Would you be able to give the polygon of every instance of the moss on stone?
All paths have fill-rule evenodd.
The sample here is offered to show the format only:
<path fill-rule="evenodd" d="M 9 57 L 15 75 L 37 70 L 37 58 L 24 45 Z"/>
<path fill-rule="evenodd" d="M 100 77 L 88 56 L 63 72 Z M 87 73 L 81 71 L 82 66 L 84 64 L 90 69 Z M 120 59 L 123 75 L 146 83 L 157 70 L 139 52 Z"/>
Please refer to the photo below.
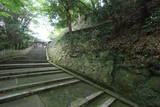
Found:
<path fill-rule="evenodd" d="M 110 46 L 104 47 L 103 48 L 102 43 L 100 40 L 104 37 L 101 35 L 107 33 L 107 30 L 106 33 L 102 26 L 101 28 L 105 32 L 99 32 L 98 28 L 94 28 L 96 29 L 91 31 L 89 30 L 75 33 L 71 34 L 73 35 L 67 34 L 56 40 L 52 42 L 48 49 L 49 59 L 55 63 L 61 66 L 65 67 L 74 71 L 80 74 L 84 75 L 93 80 L 97 82 L 105 84 L 103 85 L 109 87 L 110 87 L 116 92 L 129 99 L 136 102 L 143 107 L 156 107 L 160 106 L 160 103 L 157 102 L 160 96 L 159 91 L 160 84 L 159 83 L 159 78 L 157 77 L 153 77 L 150 72 L 148 68 L 143 65 L 138 63 L 133 65 L 133 64 L 129 62 L 132 60 L 128 60 L 128 62 L 124 62 L 129 54 L 127 53 L 115 53 L 113 47 L 108 47 Z M 150 104 L 149 103 L 149 102 L 153 102 L 154 103 Z"/>

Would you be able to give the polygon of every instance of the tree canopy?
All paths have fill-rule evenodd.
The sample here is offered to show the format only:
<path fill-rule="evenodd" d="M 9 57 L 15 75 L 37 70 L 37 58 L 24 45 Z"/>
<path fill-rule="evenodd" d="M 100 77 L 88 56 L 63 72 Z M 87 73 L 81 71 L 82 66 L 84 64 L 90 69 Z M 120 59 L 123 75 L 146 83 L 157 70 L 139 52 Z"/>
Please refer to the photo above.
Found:
<path fill-rule="evenodd" d="M 28 27 L 29 27 L 30 22 L 32 19 L 34 15 L 33 12 L 34 7 L 31 7 L 32 1 L 30 0 L 26 1 L 18 0 L 0 0 L 0 35 L 0 49 L 9 48 L 19 49 L 27 47 L 32 40 L 34 38 L 29 35 L 30 31 Z"/>
<path fill-rule="evenodd" d="M 37 14 L 39 14 L 47 16 L 50 20 L 51 24 L 52 24 L 54 29 L 57 29 L 57 31 L 62 31 L 58 29 L 61 29 L 68 28 L 68 32 L 72 33 L 73 29 L 74 31 L 75 24 L 81 23 L 81 20 L 85 21 L 86 23 L 89 19 L 93 26 L 94 25 L 105 22 L 105 21 L 110 20 L 113 22 L 114 32 L 119 32 L 119 29 L 122 24 L 126 26 L 131 25 L 137 21 L 128 22 L 129 16 L 130 13 L 130 17 L 134 18 L 132 13 L 138 9 L 140 9 L 141 16 L 137 12 L 137 17 L 141 24 L 141 26 L 142 26 L 145 20 L 149 15 L 150 14 L 147 10 L 146 6 L 147 0 L 0 0 L 0 35 L 1 41 L 7 40 L 6 41 L 8 42 L 2 42 L 0 43 L 4 45 L 0 47 L 16 48 L 20 48 L 25 47 L 25 45 L 29 43 L 31 37 L 28 35 L 30 34 L 29 25 L 30 23 Z M 127 17 L 125 16 L 128 15 Z"/>

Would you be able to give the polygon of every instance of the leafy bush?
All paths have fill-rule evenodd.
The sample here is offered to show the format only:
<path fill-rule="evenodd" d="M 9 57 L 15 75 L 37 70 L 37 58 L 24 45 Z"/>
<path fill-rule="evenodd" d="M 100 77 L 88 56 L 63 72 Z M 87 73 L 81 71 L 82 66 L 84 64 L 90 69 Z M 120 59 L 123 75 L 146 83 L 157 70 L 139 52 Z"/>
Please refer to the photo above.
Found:
<path fill-rule="evenodd" d="M 156 28 L 160 27 L 160 10 L 156 11 L 153 13 L 152 14 L 149 18 L 147 18 L 145 23 L 143 27 L 145 29 L 151 32 L 156 31 L 154 30 L 158 30 Z"/>

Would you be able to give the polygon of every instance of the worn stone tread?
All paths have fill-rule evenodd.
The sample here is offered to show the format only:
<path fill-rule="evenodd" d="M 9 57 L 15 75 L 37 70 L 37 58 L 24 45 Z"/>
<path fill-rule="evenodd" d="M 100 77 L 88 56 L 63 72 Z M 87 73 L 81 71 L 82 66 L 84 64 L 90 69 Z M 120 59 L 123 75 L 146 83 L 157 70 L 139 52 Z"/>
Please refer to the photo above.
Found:
<path fill-rule="evenodd" d="M 25 66 L 30 65 L 36 65 L 34 66 L 39 65 L 51 65 L 51 64 L 47 62 L 48 63 L 31 63 L 19 64 L 1 64 L 0 67 L 4 67 L 13 66 L 20 66 L 27 65 Z"/>
<path fill-rule="evenodd" d="M 1 104 L 0 103 L 0 107 L 46 107 L 41 100 L 38 95 L 32 95 L 34 96 L 24 97 L 24 98 L 9 102 Z"/>
<path fill-rule="evenodd" d="M 104 103 L 99 106 L 100 107 L 108 107 L 113 103 L 115 103 L 113 102 L 117 99 L 112 97 L 110 98 L 104 102 Z"/>
<path fill-rule="evenodd" d="M 13 69 L 26 68 L 34 68 L 37 67 L 35 68 L 42 67 L 51 67 L 52 66 L 53 68 L 53 65 L 52 65 L 48 63 L 27 63 L 23 64 L 1 64 L 0 66 L 0 70 Z"/>
<path fill-rule="evenodd" d="M 0 98 L 0 104 L 10 101 L 14 100 L 28 96 L 30 96 L 41 92 L 55 88 L 61 87 L 73 84 L 80 82 L 80 80 L 72 80 L 72 81 L 60 83 L 55 85 L 51 85 L 39 88 L 27 91 L 21 92 L 22 93 L 17 93 L 5 96 L 1 97 Z"/>
<path fill-rule="evenodd" d="M 36 87 L 38 85 L 39 86 L 51 83 L 56 82 L 58 82 L 68 80 L 74 79 L 74 77 L 70 76 L 71 77 L 67 77 L 55 79 L 51 80 L 43 81 L 32 83 L 25 84 L 17 86 L 10 87 L 6 88 L 0 90 L 0 93 L 4 93 L 9 92 L 16 90 L 28 88 L 32 87 Z"/>
<path fill-rule="evenodd" d="M 34 71 L 22 72 L 24 71 L 20 72 L 12 72 L 4 73 L 0 73 L 0 77 L 3 76 L 7 76 L 16 75 L 25 74 L 36 73 L 41 72 L 54 71 L 58 71 L 60 69 L 52 69 L 50 70 L 42 70 Z"/>
<path fill-rule="evenodd" d="M 99 91 L 99 92 L 94 93 L 89 96 L 88 96 L 85 98 L 77 99 L 76 101 L 72 102 L 70 107 L 79 107 L 83 106 L 94 99 L 98 97 L 104 93 L 103 91 Z"/>
<path fill-rule="evenodd" d="M 64 73 L 66 72 L 60 71 L 51 71 L 47 72 L 40 72 L 34 73 L 24 74 L 16 75 L 6 76 L 0 77 L 0 80 L 6 80 L 16 78 L 21 78 L 31 76 L 35 76 L 46 75 L 53 74 Z"/>
<path fill-rule="evenodd" d="M 15 62 L 16 63 L 47 63 L 47 60 L 14 60 L 7 63 L 6 61 L 7 64 Z"/>

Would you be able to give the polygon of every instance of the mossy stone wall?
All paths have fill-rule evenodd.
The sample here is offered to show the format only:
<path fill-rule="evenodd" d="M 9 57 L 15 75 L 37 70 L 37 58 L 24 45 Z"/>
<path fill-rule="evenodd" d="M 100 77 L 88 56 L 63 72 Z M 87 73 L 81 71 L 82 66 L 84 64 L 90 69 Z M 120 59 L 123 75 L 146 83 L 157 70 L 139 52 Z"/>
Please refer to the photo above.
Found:
<path fill-rule="evenodd" d="M 98 40 L 100 40 L 99 34 L 97 29 L 96 29 L 91 32 L 87 32 L 87 31 L 75 33 L 71 35 L 67 34 L 55 40 L 50 44 L 48 48 L 48 52 L 49 60 L 56 64 L 72 70 L 91 79 L 92 80 L 102 84 L 105 86 L 109 87 L 114 91 L 131 100 L 137 103 L 143 107 L 159 107 L 160 105 L 159 100 L 160 102 L 160 90 L 159 92 L 160 86 L 159 77 L 152 76 L 147 67 L 146 67 L 139 65 L 133 65 L 129 63 L 120 63 L 124 60 L 125 56 L 126 55 L 121 55 L 112 51 L 112 47 L 108 47 L 102 48 L 102 43 Z M 152 103 L 148 103 L 152 101 L 154 102 Z"/>

